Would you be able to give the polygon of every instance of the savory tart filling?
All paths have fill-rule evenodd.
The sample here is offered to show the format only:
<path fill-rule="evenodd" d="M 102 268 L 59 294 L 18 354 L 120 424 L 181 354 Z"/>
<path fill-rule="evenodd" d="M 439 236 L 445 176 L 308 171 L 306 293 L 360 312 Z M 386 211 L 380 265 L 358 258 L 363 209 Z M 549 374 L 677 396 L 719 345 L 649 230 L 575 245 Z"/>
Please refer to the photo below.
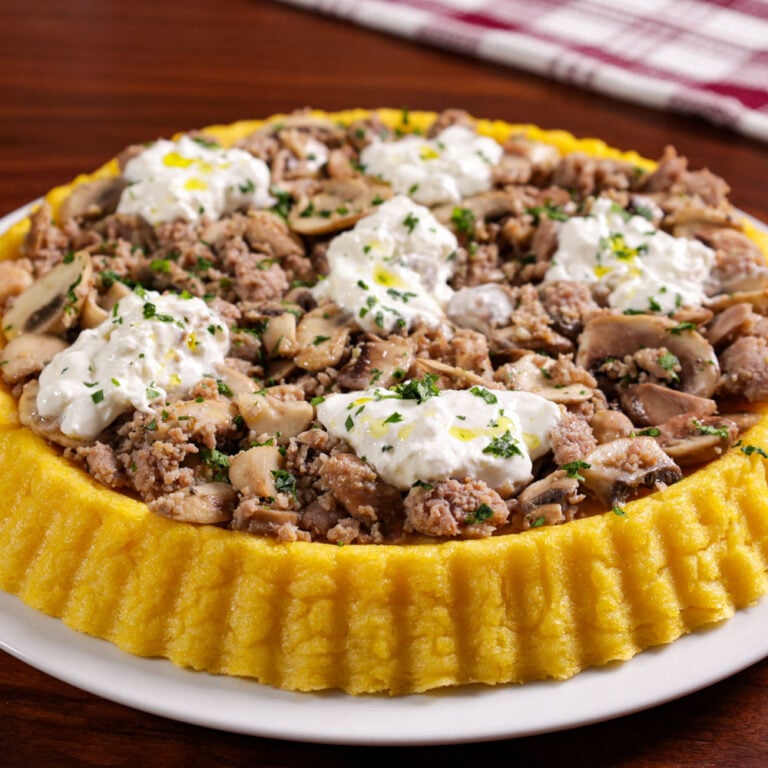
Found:
<path fill-rule="evenodd" d="M 767 269 L 762 251 L 743 233 L 723 181 L 706 171 L 693 171 L 669 148 L 652 172 L 619 160 L 560 154 L 553 146 L 511 134 L 503 144 L 477 133 L 469 116 L 452 110 L 439 116 L 425 135 L 399 135 L 373 116 L 344 125 L 301 113 L 269 123 L 227 150 L 203 133 L 125 150 L 120 175 L 75 186 L 53 221 L 46 205 L 34 213 L 20 260 L 0 263 L 0 307 L 5 338 L 0 373 L 19 400 L 19 418 L 106 486 L 138 497 L 164 517 L 295 540 L 347 543 L 393 543 L 430 538 L 479 538 L 553 525 L 608 510 L 621 515 L 627 499 L 681 480 L 686 469 L 720 457 L 755 420 L 749 405 L 768 399 Z"/>

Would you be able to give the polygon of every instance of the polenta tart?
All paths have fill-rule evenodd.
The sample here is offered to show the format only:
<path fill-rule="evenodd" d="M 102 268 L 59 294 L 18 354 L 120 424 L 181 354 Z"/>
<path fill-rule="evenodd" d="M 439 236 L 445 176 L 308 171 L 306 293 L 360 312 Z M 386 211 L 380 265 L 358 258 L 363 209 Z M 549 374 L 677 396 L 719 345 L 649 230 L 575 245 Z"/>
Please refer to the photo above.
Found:
<path fill-rule="evenodd" d="M 248 677 L 283 689 L 402 694 L 470 683 L 497 684 L 570 677 L 584 668 L 622 659 L 733 615 L 768 591 L 768 417 L 768 275 L 766 238 L 730 206 L 725 182 L 667 149 L 658 163 L 561 132 L 472 118 L 458 109 L 436 114 L 382 109 L 331 114 L 309 111 L 210 128 L 131 147 L 99 170 L 54 191 L 0 241 L 0 378 L 0 587 L 76 630 L 108 640 L 131 654 L 166 657 L 182 667 Z"/>

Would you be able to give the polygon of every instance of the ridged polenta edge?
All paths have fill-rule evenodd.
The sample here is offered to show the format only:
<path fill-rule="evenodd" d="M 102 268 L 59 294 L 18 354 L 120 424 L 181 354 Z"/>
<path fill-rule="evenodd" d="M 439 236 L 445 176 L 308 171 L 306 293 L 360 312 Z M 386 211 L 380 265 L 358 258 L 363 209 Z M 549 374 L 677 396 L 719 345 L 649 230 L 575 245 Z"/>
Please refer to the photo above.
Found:
<path fill-rule="evenodd" d="M 0 588 L 79 631 L 106 639 L 133 655 L 165 657 L 183 667 L 249 677 L 280 688 L 307 691 L 336 687 L 352 693 L 386 692 L 400 694 L 465 683 L 519 683 L 542 678 L 566 679 L 587 667 L 627 659 L 646 648 L 668 642 L 752 604 L 768 591 L 768 484 L 763 458 L 735 450 L 665 491 L 625 505 L 626 517 L 609 513 L 563 525 L 492 539 L 411 546 L 339 546 L 316 543 L 281 543 L 215 528 L 175 523 L 149 513 L 144 505 L 100 486 L 18 423 L 14 399 L 0 390 Z M 500 140 L 518 132 L 555 143 L 562 152 L 579 151 L 625 159 L 647 169 L 654 164 L 632 152 L 620 152 L 595 139 L 579 140 L 564 132 L 480 120 L 479 130 Z M 206 128 L 228 144 L 259 126 L 263 120 Z M 0 258 L 14 257 L 28 225 L 22 221 L 0 239 Z M 768 414 L 743 439 L 768 448 Z M 377 113 L 390 125 L 403 125 L 404 112 L 382 109 Z M 409 127 L 424 127 L 435 117 L 432 113 L 409 113 Z M 72 186 L 54 188 L 47 198 L 55 210 Z M 329 115 L 344 122 L 371 114 L 363 109 Z M 768 252 L 765 235 L 747 225 L 748 230 Z M 115 174 L 113 160 L 95 174 Z"/>

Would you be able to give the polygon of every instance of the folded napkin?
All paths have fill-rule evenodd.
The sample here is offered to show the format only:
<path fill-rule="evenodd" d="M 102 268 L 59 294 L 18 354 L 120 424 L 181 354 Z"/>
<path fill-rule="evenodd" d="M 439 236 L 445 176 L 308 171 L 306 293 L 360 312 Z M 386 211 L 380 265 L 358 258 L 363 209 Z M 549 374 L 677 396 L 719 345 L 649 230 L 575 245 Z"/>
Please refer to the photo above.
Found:
<path fill-rule="evenodd" d="M 510 0 L 284 0 L 304 8 L 338 16 L 377 29 L 520 68 L 651 107 L 693 113 L 768 142 L 768 0 Z"/>

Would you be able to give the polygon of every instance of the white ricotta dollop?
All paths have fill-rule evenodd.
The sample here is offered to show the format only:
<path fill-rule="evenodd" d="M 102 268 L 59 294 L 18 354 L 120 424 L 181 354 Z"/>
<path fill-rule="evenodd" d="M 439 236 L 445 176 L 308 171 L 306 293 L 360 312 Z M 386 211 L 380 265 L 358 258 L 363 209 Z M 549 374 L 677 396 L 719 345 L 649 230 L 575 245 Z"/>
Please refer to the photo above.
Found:
<path fill-rule="evenodd" d="M 401 399 L 393 391 L 378 388 L 362 392 L 329 395 L 317 408 L 318 419 L 331 434 L 348 442 L 359 456 L 372 465 L 385 482 L 406 491 L 418 481 L 428 482 L 473 477 L 482 480 L 495 489 L 515 489 L 530 481 L 533 461 L 552 449 L 550 433 L 559 421 L 561 412 L 557 405 L 535 394 L 521 391 L 501 391 L 475 387 L 467 391 L 446 390 L 421 402 L 415 399 Z"/>
<path fill-rule="evenodd" d="M 493 139 L 479 135 L 465 126 L 455 125 L 445 129 L 434 139 L 410 135 L 393 142 L 376 140 L 362 150 L 360 160 L 369 175 L 377 176 L 391 183 L 395 192 L 410 195 L 415 201 L 428 206 L 459 201 L 464 197 L 489 190 L 492 185 L 492 166 L 498 163 L 503 153 L 503 148 Z"/>
<path fill-rule="evenodd" d="M 453 271 L 453 259 L 457 246 L 456 236 L 438 221 L 427 208 L 415 203 L 405 196 L 399 195 L 380 205 L 374 213 L 359 220 L 353 229 L 339 235 L 332 240 L 326 253 L 330 274 L 312 290 L 318 300 L 329 299 L 353 315 L 362 329 L 373 333 L 392 332 L 399 328 L 409 328 L 420 319 L 433 327 L 445 319 L 443 308 L 453 293 L 447 282 Z"/>
<path fill-rule="evenodd" d="M 715 261 L 715 252 L 698 240 L 674 237 L 656 228 L 642 216 L 629 214 L 610 200 L 603 198 L 596 201 L 589 216 L 570 218 L 560 229 L 557 249 L 545 277 L 544 282 L 560 280 L 580 281 L 606 292 L 609 306 L 623 311 L 629 310 L 671 313 L 680 307 L 701 305 L 705 299 L 704 284 Z"/>
<path fill-rule="evenodd" d="M 59 420 L 62 433 L 76 438 L 93 439 L 118 416 L 131 408 L 151 412 L 150 403 L 171 394 L 182 396 L 223 360 L 229 349 L 229 332 L 222 319 L 200 299 L 145 292 L 130 294 L 115 305 L 110 317 L 96 327 L 82 332 L 72 346 L 55 355 L 40 375 L 37 408 L 40 416 Z"/>
<path fill-rule="evenodd" d="M 117 208 L 118 213 L 140 215 L 153 225 L 178 218 L 193 221 L 205 216 L 214 220 L 245 205 L 261 208 L 270 206 L 275 202 L 269 194 L 270 172 L 266 163 L 243 150 L 212 147 L 184 135 L 176 141 L 159 140 L 132 159 L 125 166 L 124 175 L 130 184 L 123 192 Z"/>

